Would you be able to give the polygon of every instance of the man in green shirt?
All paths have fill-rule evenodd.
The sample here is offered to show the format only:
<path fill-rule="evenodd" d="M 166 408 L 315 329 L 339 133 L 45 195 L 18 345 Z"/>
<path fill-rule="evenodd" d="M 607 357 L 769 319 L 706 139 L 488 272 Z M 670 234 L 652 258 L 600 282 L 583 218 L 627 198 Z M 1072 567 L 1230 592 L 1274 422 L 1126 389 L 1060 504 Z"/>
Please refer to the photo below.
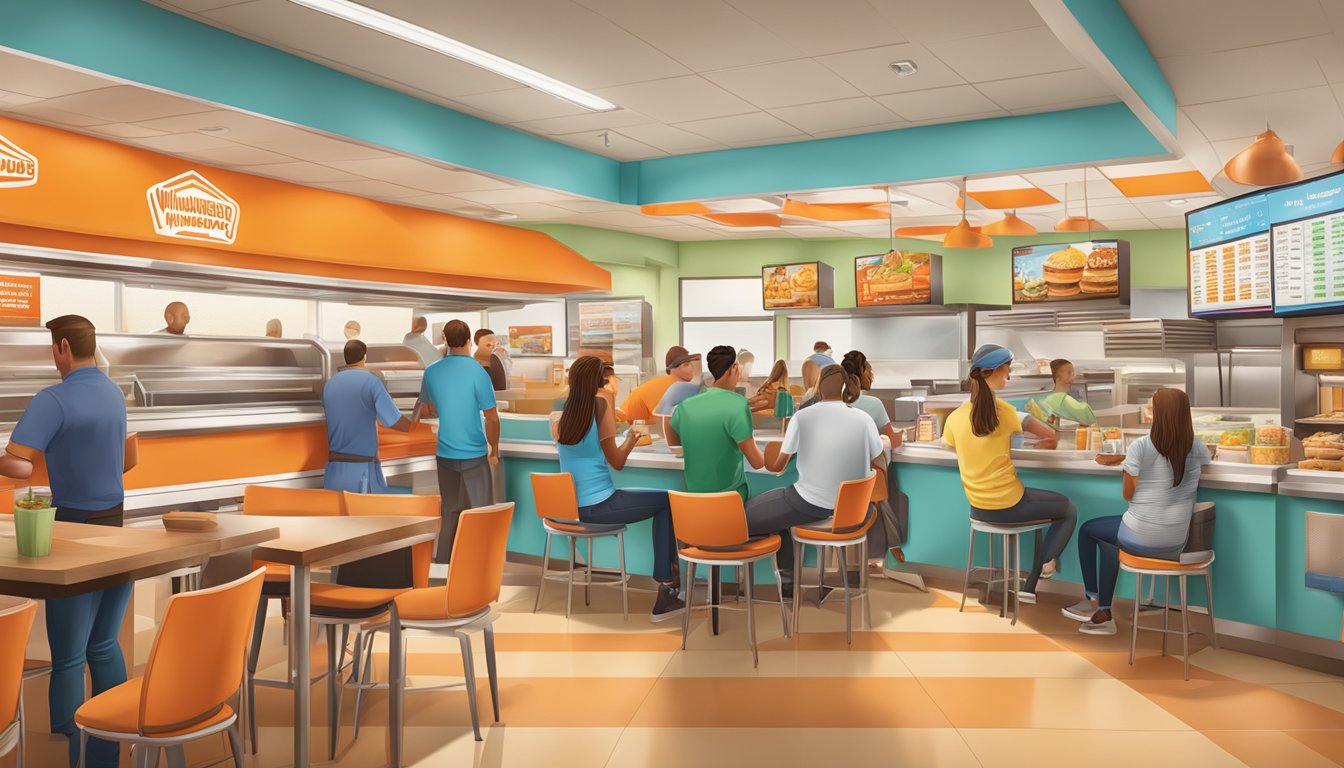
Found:
<path fill-rule="evenodd" d="M 1032 416 L 1045 421 L 1053 427 L 1058 428 L 1062 419 L 1070 420 L 1082 425 L 1089 426 L 1095 423 L 1096 419 L 1091 407 L 1071 396 L 1070 392 L 1076 377 L 1074 364 L 1065 359 L 1055 359 L 1050 365 L 1055 390 L 1046 395 L 1035 398 L 1028 404 L 1035 404 L 1041 413 L 1034 413 L 1032 407 L 1027 409 Z"/>
<path fill-rule="evenodd" d="M 729 346 L 717 346 L 706 355 L 707 365 L 715 383 L 704 392 L 689 398 L 678 404 L 670 419 L 671 440 L 680 439 L 683 450 L 687 491 L 699 493 L 737 491 L 745 501 L 748 496 L 748 487 L 743 464 L 743 458 L 755 469 L 764 467 L 764 458 L 753 437 L 752 417 L 747 399 L 734 391 L 740 381 L 740 371 L 735 350 Z"/>

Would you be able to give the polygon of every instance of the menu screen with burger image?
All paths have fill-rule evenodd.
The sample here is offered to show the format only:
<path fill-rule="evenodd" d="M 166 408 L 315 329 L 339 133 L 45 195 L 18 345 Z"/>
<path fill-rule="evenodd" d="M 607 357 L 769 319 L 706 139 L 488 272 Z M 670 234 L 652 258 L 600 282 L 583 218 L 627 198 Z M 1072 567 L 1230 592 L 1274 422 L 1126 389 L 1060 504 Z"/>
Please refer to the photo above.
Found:
<path fill-rule="evenodd" d="M 929 253 L 894 250 L 882 255 L 855 257 L 855 272 L 856 304 L 861 307 L 941 303 L 941 297 L 934 299 L 936 279 L 934 275 L 939 269 L 939 256 Z"/>
<path fill-rule="evenodd" d="M 833 307 L 833 268 L 818 261 L 798 264 L 774 265 L 764 267 L 762 271 L 763 287 L 763 304 L 765 309 Z"/>
<path fill-rule="evenodd" d="M 1127 298 L 1127 286 L 1121 276 L 1126 272 L 1128 242 L 1111 240 L 1026 246 L 1013 249 L 1014 304 L 1112 298 Z"/>

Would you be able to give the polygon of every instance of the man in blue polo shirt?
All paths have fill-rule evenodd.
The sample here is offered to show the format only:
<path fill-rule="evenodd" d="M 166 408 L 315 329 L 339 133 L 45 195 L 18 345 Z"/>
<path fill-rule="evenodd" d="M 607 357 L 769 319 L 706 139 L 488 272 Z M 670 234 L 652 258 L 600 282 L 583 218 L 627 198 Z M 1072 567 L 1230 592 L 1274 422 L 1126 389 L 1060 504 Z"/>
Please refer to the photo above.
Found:
<path fill-rule="evenodd" d="M 117 526 L 122 525 L 124 456 L 127 431 L 125 398 L 121 390 L 95 364 L 96 337 L 93 324 L 81 316 L 67 315 L 48 322 L 55 365 L 63 381 L 38 392 L 22 415 L 0 460 L 0 474 L 17 479 L 30 478 L 35 460 L 44 455 L 58 521 Z M 84 700 L 84 666 L 89 666 L 94 696 L 126 682 L 126 666 L 117 638 L 133 586 L 130 582 L 68 598 L 46 600 L 45 613 L 52 663 L 49 700 L 51 731 L 69 737 L 70 765 L 76 765 L 80 742 L 73 715 Z M 118 765 L 117 744 L 90 737 L 86 765 L 98 768 Z"/>
<path fill-rule="evenodd" d="M 343 353 L 346 367 L 337 372 L 325 385 L 322 398 L 328 435 L 329 456 L 324 475 L 324 489 L 360 493 L 387 493 L 387 486 L 378 457 L 377 424 L 403 432 L 409 431 L 411 422 L 400 411 L 380 378 L 365 368 L 367 346 L 359 340 L 346 341 Z"/>
<path fill-rule="evenodd" d="M 473 359 L 471 331 L 465 321 L 453 320 L 444 326 L 444 338 L 449 350 L 447 356 L 431 365 L 424 373 L 420 401 L 438 415 L 437 467 L 442 520 L 435 562 L 449 564 L 458 521 L 463 510 L 493 504 L 491 469 L 499 463 L 499 443 L 500 423 L 494 391 L 489 375 L 481 365 Z"/>

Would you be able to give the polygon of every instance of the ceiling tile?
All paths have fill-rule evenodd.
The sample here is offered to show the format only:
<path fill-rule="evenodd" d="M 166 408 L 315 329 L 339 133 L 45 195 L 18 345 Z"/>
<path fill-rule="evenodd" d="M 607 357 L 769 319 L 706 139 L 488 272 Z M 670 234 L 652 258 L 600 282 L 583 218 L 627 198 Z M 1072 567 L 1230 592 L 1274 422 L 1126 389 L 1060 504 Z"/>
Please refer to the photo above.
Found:
<path fill-rule="evenodd" d="M 495 117 L 495 122 L 518 122 L 566 116 L 590 114 L 587 109 L 526 86 L 502 91 L 456 97 L 454 101 Z"/>
<path fill-rule="evenodd" d="M 139 124 L 119 123 L 110 123 L 89 128 L 91 133 L 117 138 L 144 138 L 165 135 L 166 132 L 152 129 Z"/>
<path fill-rule="evenodd" d="M 1117 103 L 1121 100 L 1112 95 L 1083 100 L 1055 103 L 1009 110 L 1010 115 L 1027 115 L 1048 112 L 1058 112 Z M 976 87 L 983 87 L 983 83 Z"/>
<path fill-rule="evenodd" d="M 874 0 L 874 6 L 887 17 L 908 39 L 926 42 L 984 36 L 999 32 L 1043 26 L 1043 22 L 1028 0 Z"/>
<path fill-rule="evenodd" d="M 476 203 L 492 206 L 504 205 L 516 203 L 539 203 L 556 200 L 558 193 L 544 189 L 527 187 L 521 188 L 494 190 L 466 191 L 454 193 L 455 197 Z"/>
<path fill-rule="evenodd" d="M 184 155 L 189 158 L 216 165 L 242 167 L 282 163 L 290 160 L 290 158 L 268 151 L 241 145 L 234 145 L 229 147 L 189 152 Z"/>
<path fill-rule="evenodd" d="M 158 152 L 170 153 L 183 153 L 215 149 L 229 148 L 235 146 L 226 140 L 201 134 L 190 133 L 190 134 L 167 135 L 130 139 L 130 143 Z"/>
<path fill-rule="evenodd" d="M 723 144 L 693 133 L 659 123 L 644 124 L 646 125 L 624 127 L 619 130 L 622 134 L 666 152 L 676 154 L 701 152 L 725 148 Z"/>
<path fill-rule="evenodd" d="M 838 74 L 867 95 L 878 95 L 964 84 L 965 80 L 923 46 L 916 44 L 904 44 L 887 46 L 818 57 L 817 61 Z M 903 79 L 890 69 L 890 64 L 907 59 L 917 65 L 918 73 Z"/>
<path fill-rule="evenodd" d="M 828 138 L 862 134 L 876 133 L 907 128 L 913 126 L 909 121 L 899 120 L 895 120 L 885 123 L 835 131 L 820 132 L 812 134 L 815 138 Z"/>
<path fill-rule="evenodd" d="M 573 212 L 582 214 L 604 212 L 622 211 L 626 208 L 618 204 L 594 200 L 575 199 L 577 200 L 563 200 L 554 202 L 553 205 Z"/>
<path fill-rule="evenodd" d="M 649 217 L 642 214 L 626 211 L 611 211 L 588 214 L 583 217 L 583 221 L 603 225 L 641 229 L 652 227 L 665 226 L 665 222 L 657 217 Z"/>
<path fill-rule="evenodd" d="M 193 13 L 206 11 L 231 5 L 241 4 L 250 0 L 149 0 L 157 5 L 169 6 Z"/>
<path fill-rule="evenodd" d="M 399 199 L 397 203 L 430 209 L 445 211 L 454 211 L 462 209 L 482 207 L 477 204 L 448 195 L 438 194 L 434 195 L 421 195 Z"/>
<path fill-rule="evenodd" d="M 39 101 L 7 109 L 8 112 L 22 119 L 32 119 L 61 126 L 76 127 L 84 127 L 102 124 L 108 121 L 50 106 L 48 101 Z"/>
<path fill-rule="evenodd" d="M 1271 126 L 1289 127 L 1307 126 L 1316 123 L 1340 124 L 1344 119 L 1329 87 L 1320 86 L 1311 88 L 1276 93 L 1266 97 L 1252 97 L 1186 106 L 1185 111 L 1208 140 L 1221 140 L 1255 134 L 1263 131 L 1267 118 Z M 1285 141 L 1292 142 L 1291 136 L 1285 136 Z"/>
<path fill-rule="evenodd" d="M 543 220 L 563 218 L 572 215 L 571 211 L 544 203 L 512 203 L 502 206 L 508 212 L 517 214 L 522 220 Z"/>
<path fill-rule="evenodd" d="M 509 183 L 471 172 L 443 168 L 410 158 L 398 156 L 364 160 L 332 161 L 325 164 L 331 167 L 367 178 L 388 181 L 423 191 L 445 194 L 473 191 L 507 189 L 513 187 Z"/>
<path fill-rule="evenodd" d="M 801 52 L 798 48 L 785 42 L 764 27 L 720 0 L 683 0 L 673 7 L 658 3 L 623 0 L 579 0 L 580 4 L 600 13 L 694 71 L 702 72 L 796 58 Z"/>
<path fill-rule="evenodd" d="M 707 230 L 692 225 L 675 225 L 655 228 L 647 230 L 648 235 L 670 240 L 685 241 L 714 239 L 715 235 Z"/>
<path fill-rule="evenodd" d="M 625 127 L 632 125 L 640 125 L 652 122 L 649 117 L 627 109 L 619 109 L 614 111 L 599 113 L 589 113 L 551 118 L 515 123 L 514 127 L 529 132 L 544 135 L 558 135 Z"/>
<path fill-rule="evenodd" d="M 982 83 L 976 85 L 979 91 L 1000 106 L 1010 111 L 1062 103 L 1106 97 L 1116 100 L 1109 88 L 1095 75 L 1085 68 Z"/>
<path fill-rule="evenodd" d="M 1033 184 L 1042 188 L 1050 188 L 1059 187 L 1059 190 L 1050 189 L 1053 195 L 1057 190 L 1059 195 L 1063 194 L 1063 185 L 1082 181 L 1084 170 L 1077 168 L 1047 171 L 1025 172 L 1021 174 L 1025 179 Z"/>
<path fill-rule="evenodd" d="M 360 180 L 343 182 L 327 182 L 316 184 L 324 189 L 364 197 L 387 199 L 396 199 L 420 196 L 422 191 L 382 181 L 370 180 Z"/>
<path fill-rule="evenodd" d="M 0 108 L 15 107 L 38 102 L 43 100 L 39 97 L 32 96 L 0 90 Z"/>
<path fill-rule="evenodd" d="M 969 82 L 975 83 L 1075 69 L 1081 65 L 1046 26 L 928 44 L 929 49 L 940 59 Z"/>
<path fill-rule="evenodd" d="M 1154 55 L 1161 57 L 1236 49 L 1309 37 L 1328 27 L 1321 3 L 1316 0 L 1284 0 L 1273 4 L 1271 13 L 1263 0 L 1119 0 L 1122 6 Z"/>
<path fill-rule="evenodd" d="M 263 141 L 253 141 L 238 139 L 238 143 L 270 150 L 298 159 L 316 162 L 324 162 L 379 158 L 388 156 L 388 152 L 349 141 L 343 141 L 313 132 L 299 129 L 287 132 L 274 138 Z"/>
<path fill-rule="evenodd" d="M 316 182 L 357 181 L 359 176 L 310 162 L 296 162 L 292 161 L 265 165 L 249 166 L 248 173 L 277 178 L 298 183 L 307 184 Z"/>
<path fill-rule="evenodd" d="M 282 139 L 298 129 L 294 126 L 279 121 L 231 110 L 215 109 L 214 110 L 151 120 L 137 121 L 140 126 L 167 133 L 190 133 L 206 128 L 226 128 L 226 132 L 218 135 L 239 143 L 252 144 L 273 140 Z"/>
<path fill-rule="evenodd" d="M 1303 41 L 1296 41 L 1214 53 L 1172 56 L 1158 61 L 1175 93 L 1179 105 L 1187 105 L 1274 93 L 1326 84 L 1323 73 L 1313 54 L 1315 47 Z M 1336 35 L 1326 35 L 1326 40 L 1335 41 Z"/>
<path fill-rule="evenodd" d="M 676 126 L 684 129 L 730 145 L 764 140 L 773 140 L 792 137 L 797 137 L 802 135 L 797 129 L 770 115 L 762 112 L 681 123 Z"/>
<path fill-rule="evenodd" d="M 111 84 L 109 80 L 52 63 L 29 58 L 0 49 L 0 70 L 3 74 L 3 90 L 33 97 L 50 98 L 107 87 Z"/>
<path fill-rule="evenodd" d="M 704 119 L 754 111 L 752 105 L 699 76 L 686 76 L 598 90 L 597 94 L 625 108 L 648 115 L 665 123 L 678 121 Z"/>
<path fill-rule="evenodd" d="M 863 97 L 773 109 L 772 114 L 799 129 L 810 134 L 818 134 L 857 129 L 870 126 L 887 125 L 898 121 L 897 116 L 872 99 Z"/>
<path fill-rule="evenodd" d="M 211 107 L 200 102 L 128 85 L 104 88 L 50 99 L 45 103 L 51 107 L 90 116 L 104 122 L 134 122 L 197 112 L 209 111 Z"/>
<path fill-rule="evenodd" d="M 964 85 L 876 97 L 877 101 L 903 118 L 913 121 L 937 119 L 997 111 L 997 106 L 972 86 Z"/>
<path fill-rule="evenodd" d="M 812 0 L 729 0 L 731 5 L 779 37 L 810 56 L 881 46 L 904 40 L 898 28 L 865 0 L 833 0 L 823 3 Z"/>
<path fill-rule="evenodd" d="M 834 100 L 861 95 L 854 87 L 830 70 L 809 58 L 710 73 L 706 78 L 756 106 L 766 109 Z"/>
<path fill-rule="evenodd" d="M 584 149 L 619 161 L 631 161 L 666 156 L 666 152 L 628 137 L 617 131 L 604 130 L 560 135 L 553 137 L 557 141 Z"/>

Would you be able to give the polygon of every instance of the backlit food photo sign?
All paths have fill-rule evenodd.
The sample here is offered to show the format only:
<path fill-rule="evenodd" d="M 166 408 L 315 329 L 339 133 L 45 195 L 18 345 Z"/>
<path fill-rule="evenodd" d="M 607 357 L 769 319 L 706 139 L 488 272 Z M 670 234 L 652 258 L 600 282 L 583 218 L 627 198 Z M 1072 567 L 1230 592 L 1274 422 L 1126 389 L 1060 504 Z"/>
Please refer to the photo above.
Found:
<path fill-rule="evenodd" d="M 240 217 L 239 204 L 198 173 L 192 170 L 148 188 L 147 195 L 155 233 L 167 237 L 231 244 L 235 241 Z"/>
<path fill-rule="evenodd" d="M 31 186 L 36 184 L 38 176 L 38 161 L 34 156 L 22 149 L 0 134 L 0 188 L 7 188 Z"/>

